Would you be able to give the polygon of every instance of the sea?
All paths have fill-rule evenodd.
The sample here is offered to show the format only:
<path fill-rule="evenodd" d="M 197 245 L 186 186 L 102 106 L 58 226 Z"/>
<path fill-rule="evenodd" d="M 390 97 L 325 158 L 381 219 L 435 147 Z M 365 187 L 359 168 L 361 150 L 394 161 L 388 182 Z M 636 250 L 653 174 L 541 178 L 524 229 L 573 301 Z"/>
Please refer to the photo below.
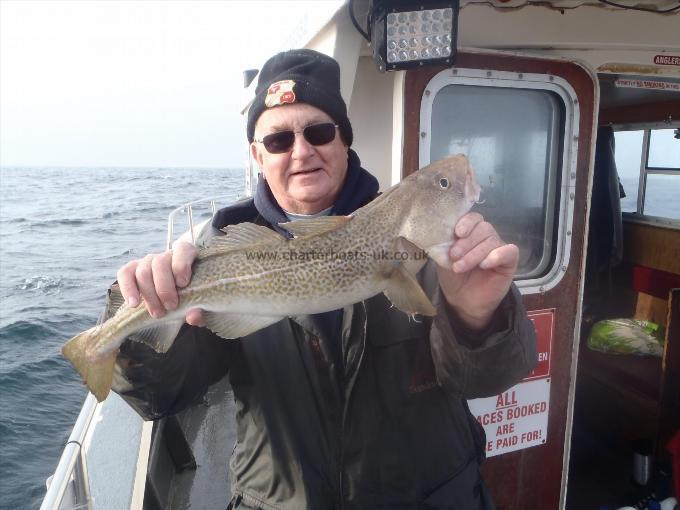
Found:
<path fill-rule="evenodd" d="M 116 270 L 129 260 L 166 249 L 167 215 L 174 209 L 194 200 L 220 196 L 215 202 L 219 208 L 244 195 L 244 169 L 205 168 L 0 168 L 0 509 L 38 509 L 44 496 L 46 479 L 52 475 L 87 392 L 79 377 L 59 352 L 60 346 L 77 333 L 94 325 L 101 312 L 106 289 L 115 280 Z M 209 201 L 192 207 L 195 222 L 210 218 Z M 179 234 L 189 228 L 185 213 L 180 215 L 173 230 Z"/>
<path fill-rule="evenodd" d="M 676 175 L 651 174 L 647 176 L 644 201 L 644 215 L 670 219 L 680 221 L 680 172 Z M 639 181 L 635 178 L 620 177 L 620 182 L 626 196 L 621 198 L 621 212 L 636 213 L 638 208 Z"/>

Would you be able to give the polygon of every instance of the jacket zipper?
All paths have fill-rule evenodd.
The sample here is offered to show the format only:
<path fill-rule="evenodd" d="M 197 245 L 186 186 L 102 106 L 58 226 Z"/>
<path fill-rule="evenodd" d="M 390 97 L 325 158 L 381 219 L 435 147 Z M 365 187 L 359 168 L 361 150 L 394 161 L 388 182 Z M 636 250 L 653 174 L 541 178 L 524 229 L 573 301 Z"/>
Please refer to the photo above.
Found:
<path fill-rule="evenodd" d="M 338 506 L 339 510 L 344 508 L 344 455 L 344 434 L 346 417 L 355 381 L 363 361 L 366 345 L 367 319 L 366 306 L 364 300 L 361 303 L 364 313 L 363 318 L 363 333 L 361 339 L 362 343 L 358 362 L 354 371 L 348 382 L 348 387 L 345 393 L 345 399 L 342 416 L 339 442 L 340 446 L 339 457 L 339 502 Z M 352 316 L 352 321 L 355 319 Z M 351 324 L 350 329 L 351 332 Z"/>

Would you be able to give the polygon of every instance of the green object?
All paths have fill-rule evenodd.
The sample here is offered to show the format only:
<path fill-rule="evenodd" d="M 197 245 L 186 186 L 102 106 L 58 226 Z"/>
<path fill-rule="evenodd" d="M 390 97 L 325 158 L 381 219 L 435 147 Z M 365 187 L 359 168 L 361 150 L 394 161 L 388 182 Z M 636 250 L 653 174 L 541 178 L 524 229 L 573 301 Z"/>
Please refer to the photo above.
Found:
<path fill-rule="evenodd" d="M 661 357 L 663 353 L 663 341 L 659 325 L 649 321 L 633 319 L 610 319 L 596 322 L 592 328 L 587 343 L 588 347 L 596 351 L 607 353 L 620 354 L 649 355 Z"/>

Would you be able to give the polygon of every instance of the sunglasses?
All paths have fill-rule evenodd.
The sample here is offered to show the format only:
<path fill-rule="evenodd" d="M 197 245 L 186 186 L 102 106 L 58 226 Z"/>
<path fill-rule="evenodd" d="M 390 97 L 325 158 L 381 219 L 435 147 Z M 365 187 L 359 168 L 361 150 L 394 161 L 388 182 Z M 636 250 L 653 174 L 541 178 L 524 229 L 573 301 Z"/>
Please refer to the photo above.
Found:
<path fill-rule="evenodd" d="M 326 145 L 335 139 L 337 125 L 332 123 L 321 123 L 308 126 L 300 131 L 287 130 L 274 133 L 265 136 L 260 139 L 255 141 L 263 144 L 266 150 L 272 154 L 279 154 L 284 153 L 290 150 L 294 144 L 296 133 L 302 133 L 306 141 L 314 146 Z"/>

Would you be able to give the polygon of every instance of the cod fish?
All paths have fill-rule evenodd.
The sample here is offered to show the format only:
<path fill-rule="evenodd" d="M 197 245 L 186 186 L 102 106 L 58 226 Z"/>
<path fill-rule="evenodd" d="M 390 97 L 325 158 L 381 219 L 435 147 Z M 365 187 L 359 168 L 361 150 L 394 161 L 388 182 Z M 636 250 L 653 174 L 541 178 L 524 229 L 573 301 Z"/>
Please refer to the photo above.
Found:
<path fill-rule="evenodd" d="M 455 224 L 479 199 L 480 190 L 466 156 L 458 154 L 433 163 L 409 176 L 349 216 L 329 216 L 283 223 L 279 225 L 295 237 L 289 239 L 266 227 L 245 223 L 227 227 L 224 236 L 215 236 L 207 247 L 202 249 L 196 259 L 190 284 L 179 290 L 179 307 L 158 319 L 152 318 L 141 302 L 136 308 L 126 305 L 119 293 L 112 292 L 111 305 L 120 308 L 108 320 L 75 336 L 64 345 L 62 352 L 80 374 L 90 390 L 100 402 L 105 399 L 110 391 L 118 349 L 126 338 L 147 343 L 158 352 L 166 352 L 172 344 L 190 308 L 201 308 L 204 312 L 205 326 L 223 339 L 240 338 L 290 316 L 321 313 L 356 303 L 383 292 L 393 305 L 408 314 L 436 315 L 435 308 L 414 277 L 429 257 L 442 266 L 450 266 L 449 253 Z"/>

